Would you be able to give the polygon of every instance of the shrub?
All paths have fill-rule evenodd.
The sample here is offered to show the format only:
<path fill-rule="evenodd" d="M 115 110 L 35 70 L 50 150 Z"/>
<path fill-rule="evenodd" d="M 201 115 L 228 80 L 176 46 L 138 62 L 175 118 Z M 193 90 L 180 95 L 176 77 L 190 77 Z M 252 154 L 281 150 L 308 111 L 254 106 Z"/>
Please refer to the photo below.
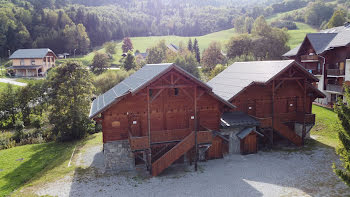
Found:
<path fill-rule="evenodd" d="M 13 133 L 9 132 L 2 132 L 4 133 L 0 133 L 0 150 L 2 149 L 6 149 L 10 148 L 15 147 L 16 143 L 12 138 L 13 137 Z"/>
<path fill-rule="evenodd" d="M 43 124 L 43 120 L 41 116 L 33 114 L 30 114 L 30 118 L 31 126 L 32 126 L 37 129 L 40 129 L 41 128 Z"/>
<path fill-rule="evenodd" d="M 24 125 L 23 121 L 17 120 L 15 123 L 14 128 L 15 126 L 15 133 L 13 137 L 13 138 L 18 144 L 24 137 L 24 133 L 23 128 L 24 130 Z"/>
<path fill-rule="evenodd" d="M 127 77 L 130 76 L 128 75 L 134 71 L 131 71 L 127 72 L 124 70 L 120 70 L 116 71 L 112 70 L 109 70 L 100 75 L 95 77 L 93 81 L 93 85 L 95 86 L 95 94 L 99 95 L 107 91 L 123 80 Z"/>
<path fill-rule="evenodd" d="M 297 29 L 297 27 L 296 23 L 291 21 L 286 21 L 282 20 L 280 21 L 275 21 L 271 23 L 272 28 L 273 27 L 282 28 L 280 29 L 287 28 L 289 30 L 293 30 Z"/>

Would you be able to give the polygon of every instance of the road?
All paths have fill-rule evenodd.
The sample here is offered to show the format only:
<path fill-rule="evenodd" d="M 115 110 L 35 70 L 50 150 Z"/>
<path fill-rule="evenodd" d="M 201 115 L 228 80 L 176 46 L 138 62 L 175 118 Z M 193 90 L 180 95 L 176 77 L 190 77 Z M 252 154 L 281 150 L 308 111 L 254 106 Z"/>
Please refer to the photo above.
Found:
<path fill-rule="evenodd" d="M 5 83 L 6 83 L 19 86 L 23 87 L 27 85 L 27 83 L 24 83 L 15 81 L 15 79 L 7 78 L 0 78 L 0 82 Z"/>

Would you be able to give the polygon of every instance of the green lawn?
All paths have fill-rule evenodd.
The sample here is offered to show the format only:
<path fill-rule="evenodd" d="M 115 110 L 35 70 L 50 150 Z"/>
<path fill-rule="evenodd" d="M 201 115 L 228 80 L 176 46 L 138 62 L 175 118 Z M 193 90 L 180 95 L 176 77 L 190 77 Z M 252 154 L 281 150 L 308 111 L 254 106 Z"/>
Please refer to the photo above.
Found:
<path fill-rule="evenodd" d="M 5 91 L 6 87 L 7 89 L 8 84 L 6 83 L 0 82 L 0 93 L 4 91 Z M 20 88 L 20 86 L 12 85 L 14 88 L 15 89 Z"/>
<path fill-rule="evenodd" d="M 70 172 L 74 171 L 76 167 L 74 164 L 68 167 L 68 163 L 75 147 L 76 147 L 75 156 L 81 147 L 102 143 L 102 137 L 101 133 L 88 136 L 86 139 L 79 141 L 67 143 L 60 143 L 54 142 L 39 144 L 20 146 L 0 151 L 0 196 L 6 196 L 15 190 L 26 186 L 39 185 L 46 182 L 54 180 L 65 175 Z M 16 196 L 22 196 L 25 195 L 21 193 Z"/>
<path fill-rule="evenodd" d="M 317 32 L 317 30 L 308 25 L 304 23 L 296 22 L 296 24 L 298 28 L 297 30 L 289 30 L 288 33 L 290 35 L 290 39 L 288 43 L 288 44 L 291 48 L 292 49 L 302 42 L 304 39 L 307 33 L 312 33 Z"/>
<path fill-rule="evenodd" d="M 335 148 L 338 144 L 337 133 L 338 127 L 339 129 L 338 119 L 336 113 L 332 110 L 321 107 L 315 105 L 314 104 L 312 109 L 314 114 L 316 114 L 316 123 L 312 130 L 311 131 L 311 135 L 316 136 L 318 141 L 322 143 Z"/>

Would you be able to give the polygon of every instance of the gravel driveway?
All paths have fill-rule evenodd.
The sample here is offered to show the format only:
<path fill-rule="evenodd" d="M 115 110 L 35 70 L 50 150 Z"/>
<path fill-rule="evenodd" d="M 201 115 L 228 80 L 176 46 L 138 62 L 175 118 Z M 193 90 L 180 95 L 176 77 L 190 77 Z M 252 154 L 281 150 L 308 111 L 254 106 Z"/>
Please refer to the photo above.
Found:
<path fill-rule="evenodd" d="M 211 160 L 207 162 L 199 163 L 199 170 L 194 172 L 193 167 L 185 164 L 175 165 L 167 169 L 161 176 L 149 178 L 136 172 L 123 173 L 112 175 L 107 175 L 102 173 L 103 165 L 103 157 L 100 146 L 90 148 L 78 158 L 78 163 L 83 166 L 87 166 L 93 167 L 83 173 L 76 171 L 73 176 L 67 176 L 62 179 L 52 183 L 49 183 L 35 192 L 39 195 L 64 196 L 172 196 L 269 196 L 350 196 L 350 189 L 336 177 L 332 171 L 331 163 L 338 160 L 332 149 L 326 148 L 316 148 L 311 151 L 275 151 L 265 152 L 261 151 L 257 154 L 243 156 L 241 155 L 228 155 L 223 159 Z"/>

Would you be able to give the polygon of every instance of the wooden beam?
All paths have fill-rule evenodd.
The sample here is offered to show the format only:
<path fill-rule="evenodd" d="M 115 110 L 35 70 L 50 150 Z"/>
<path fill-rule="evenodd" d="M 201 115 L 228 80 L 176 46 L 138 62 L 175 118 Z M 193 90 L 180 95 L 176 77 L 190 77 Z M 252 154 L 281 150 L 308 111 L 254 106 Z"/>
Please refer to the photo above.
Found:
<path fill-rule="evenodd" d="M 170 80 L 169 82 L 165 77 L 160 78 L 166 82 L 166 83 L 171 84 Z"/>
<path fill-rule="evenodd" d="M 285 78 L 280 78 L 277 80 L 300 80 L 305 78 L 303 77 L 296 77 L 292 78 L 284 77 Z"/>
<path fill-rule="evenodd" d="M 275 90 L 275 82 L 273 79 L 272 86 L 272 137 L 271 135 L 272 141 L 272 145 L 274 140 L 273 141 L 273 137 L 274 119 L 275 119 L 274 116 L 274 110 L 275 106 L 274 108 L 275 93 L 274 88 Z"/>
<path fill-rule="evenodd" d="M 158 89 L 173 88 L 192 88 L 195 86 L 193 85 L 189 85 L 183 84 L 181 85 L 171 85 L 155 86 L 150 86 L 149 89 Z"/>
<path fill-rule="evenodd" d="M 195 121 L 194 125 L 195 131 L 195 171 L 197 171 L 198 165 L 197 167 L 198 157 L 198 150 L 197 133 L 197 123 L 198 125 L 197 120 L 197 99 L 194 99 L 194 114 L 195 118 L 194 122 Z M 194 87 L 194 98 L 197 98 L 197 87 Z"/>
<path fill-rule="evenodd" d="M 187 89 L 182 88 L 181 89 L 185 94 L 186 95 L 192 100 L 195 99 L 185 90 Z"/>
<path fill-rule="evenodd" d="M 274 91 L 276 91 L 284 82 L 284 80 L 281 81 L 281 82 L 276 85 L 278 86 L 276 86 Z"/>
<path fill-rule="evenodd" d="M 203 94 L 204 96 L 205 91 L 202 91 L 202 93 L 201 91 L 197 97 L 197 99 L 198 101 Z"/>
<path fill-rule="evenodd" d="M 147 119 L 148 133 L 149 143 L 149 147 L 150 147 L 148 151 L 148 163 L 149 161 L 148 165 L 151 166 L 152 166 L 152 164 L 151 157 L 152 159 L 151 150 L 151 128 L 150 121 L 151 123 L 150 118 L 150 95 L 149 90 L 150 90 L 148 86 L 147 88 Z M 150 174 L 152 174 L 152 167 L 150 167 Z"/>
<path fill-rule="evenodd" d="M 306 88 L 304 87 L 303 86 L 299 81 L 300 80 L 296 80 L 297 83 L 301 88 L 303 90 Z"/>
<path fill-rule="evenodd" d="M 161 94 L 164 89 L 160 89 L 154 96 L 153 95 L 150 101 L 151 104 L 160 94 Z"/>

